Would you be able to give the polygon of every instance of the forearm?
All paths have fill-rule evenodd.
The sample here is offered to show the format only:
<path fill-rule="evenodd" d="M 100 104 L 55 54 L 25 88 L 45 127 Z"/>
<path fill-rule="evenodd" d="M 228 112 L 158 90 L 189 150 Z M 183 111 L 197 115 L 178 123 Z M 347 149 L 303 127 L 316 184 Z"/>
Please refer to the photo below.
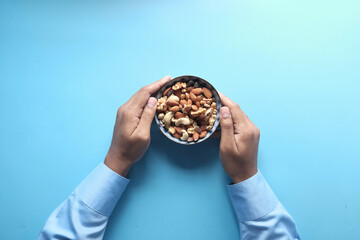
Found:
<path fill-rule="evenodd" d="M 104 234 L 108 219 L 112 212 L 117 202 L 128 184 L 129 180 L 121 176 L 114 172 L 102 163 L 86 177 L 74 191 L 67 200 L 66 200 L 51 214 L 40 233 L 38 239 L 102 239 Z"/>
<path fill-rule="evenodd" d="M 241 239 L 255 239 L 259 240 L 264 239 L 300 239 L 296 227 L 295 223 L 287 211 L 281 204 L 260 172 L 257 172 L 254 176 L 242 182 L 228 186 L 228 192 L 238 219 L 240 229 Z"/>

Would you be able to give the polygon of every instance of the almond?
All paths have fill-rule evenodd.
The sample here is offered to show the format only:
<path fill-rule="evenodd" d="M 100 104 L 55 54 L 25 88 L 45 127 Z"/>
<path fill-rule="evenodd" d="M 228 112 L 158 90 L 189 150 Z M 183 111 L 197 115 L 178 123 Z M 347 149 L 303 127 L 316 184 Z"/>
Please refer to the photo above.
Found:
<path fill-rule="evenodd" d="M 207 132 L 206 130 L 201 132 L 199 137 L 202 138 L 204 138 L 206 136 Z"/>
<path fill-rule="evenodd" d="M 196 101 L 196 97 L 194 93 L 192 92 L 190 92 L 189 96 L 192 102 L 193 100 L 195 102 Z"/>
<path fill-rule="evenodd" d="M 179 106 L 173 106 L 175 107 L 171 107 L 170 110 L 171 112 L 175 112 L 174 113 L 179 111 L 180 110 Z"/>
<path fill-rule="evenodd" d="M 191 90 L 191 94 L 192 93 L 196 95 L 198 95 L 202 93 L 202 89 L 200 88 L 195 88 Z"/>
<path fill-rule="evenodd" d="M 202 132 L 201 128 L 197 126 L 195 128 L 195 132 L 200 133 Z"/>
<path fill-rule="evenodd" d="M 185 99 L 188 100 L 190 96 L 189 97 L 189 93 L 185 93 Z"/>
<path fill-rule="evenodd" d="M 197 102 L 195 103 L 198 108 L 201 106 L 200 102 Z"/>
<path fill-rule="evenodd" d="M 188 87 L 187 90 L 189 92 L 193 89 L 195 88 L 193 87 Z"/>
<path fill-rule="evenodd" d="M 191 106 L 192 105 L 192 101 L 190 99 L 187 101 L 187 105 Z"/>
<path fill-rule="evenodd" d="M 201 101 L 202 99 L 202 97 L 200 95 L 196 97 L 196 101 Z"/>
<path fill-rule="evenodd" d="M 183 113 L 179 112 L 177 112 L 175 113 L 175 117 L 176 119 L 180 118 L 185 117 Z"/>
<path fill-rule="evenodd" d="M 172 106 L 177 106 L 180 104 L 178 102 L 170 100 L 169 102 L 168 100 L 166 104 L 169 106 L 174 107 Z"/>
<path fill-rule="evenodd" d="M 192 105 L 192 110 L 197 111 L 198 109 L 199 108 L 195 105 Z"/>
<path fill-rule="evenodd" d="M 204 94 L 206 98 L 211 98 L 212 97 L 212 93 L 208 88 L 204 87 L 202 88 L 203 94 Z"/>
<path fill-rule="evenodd" d="M 175 128 L 176 133 L 180 134 L 181 136 L 182 132 L 182 128 L 180 127 L 175 126 L 174 128 Z"/>
<path fill-rule="evenodd" d="M 181 137 L 181 135 L 176 132 L 175 132 L 173 136 L 178 139 L 182 138 Z"/>
<path fill-rule="evenodd" d="M 166 96 L 168 92 L 171 88 L 170 86 L 169 88 L 168 88 L 164 91 L 163 96 Z"/>
<path fill-rule="evenodd" d="M 194 141 L 197 141 L 199 138 L 199 133 L 198 132 L 194 132 L 193 137 Z"/>
<path fill-rule="evenodd" d="M 180 99 L 180 104 L 184 107 L 187 103 L 187 101 L 183 99 L 181 101 Z"/>

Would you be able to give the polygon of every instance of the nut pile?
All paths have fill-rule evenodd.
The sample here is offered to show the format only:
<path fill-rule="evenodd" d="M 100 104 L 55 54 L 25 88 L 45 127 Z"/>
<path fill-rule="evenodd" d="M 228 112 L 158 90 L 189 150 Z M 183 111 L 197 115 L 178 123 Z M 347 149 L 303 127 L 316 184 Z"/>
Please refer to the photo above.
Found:
<path fill-rule="evenodd" d="M 208 88 L 200 86 L 198 82 L 190 81 L 188 82 L 178 82 L 165 90 L 162 97 L 158 99 L 157 108 L 158 119 L 160 120 L 162 126 L 168 130 L 175 138 L 190 142 L 196 141 L 200 138 L 204 138 L 206 135 L 212 128 L 215 122 L 217 114 L 217 109 L 216 101 L 211 92 Z"/>

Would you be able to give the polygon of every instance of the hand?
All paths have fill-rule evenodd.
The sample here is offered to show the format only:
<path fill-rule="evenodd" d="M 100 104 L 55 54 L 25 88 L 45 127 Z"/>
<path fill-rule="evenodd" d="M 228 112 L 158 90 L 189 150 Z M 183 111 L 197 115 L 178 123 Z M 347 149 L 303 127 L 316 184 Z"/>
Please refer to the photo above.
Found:
<path fill-rule="evenodd" d="M 240 109 L 239 105 L 222 94 L 220 94 L 221 99 L 224 106 L 220 110 L 221 137 L 220 148 L 220 159 L 227 175 L 232 179 L 233 183 L 238 183 L 251 177 L 257 173 L 257 160 L 260 131 L 249 119 L 244 112 Z"/>
<path fill-rule="evenodd" d="M 150 143 L 150 127 L 156 111 L 157 100 L 150 96 L 162 87 L 166 82 L 170 80 L 170 76 L 167 76 L 155 82 L 142 88 L 132 96 L 130 100 L 120 107 L 117 112 L 116 120 L 111 145 L 104 162 L 108 167 L 122 176 L 126 177 L 128 172 L 132 165 L 142 157 L 148 148 Z"/>

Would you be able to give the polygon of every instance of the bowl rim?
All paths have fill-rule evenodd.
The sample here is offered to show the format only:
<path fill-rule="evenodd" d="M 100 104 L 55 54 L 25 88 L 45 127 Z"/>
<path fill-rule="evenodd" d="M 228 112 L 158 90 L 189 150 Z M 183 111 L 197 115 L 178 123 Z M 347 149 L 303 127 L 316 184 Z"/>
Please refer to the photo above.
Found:
<path fill-rule="evenodd" d="M 213 85 L 204 79 L 193 75 L 182 75 L 171 79 L 161 87 L 155 95 L 156 100 L 163 96 L 163 92 L 169 87 L 174 85 L 175 83 L 180 82 L 187 82 L 191 80 L 197 81 L 201 81 L 200 82 L 201 87 L 206 87 L 210 89 L 216 101 L 217 105 L 217 112 L 216 119 L 212 128 L 207 134 L 204 138 L 202 138 L 197 141 L 195 141 L 189 142 L 178 139 L 174 137 L 160 124 L 160 120 L 158 118 L 158 113 L 155 114 L 155 118 L 156 124 L 159 129 L 162 133 L 164 135 L 169 139 L 174 142 L 185 145 L 192 145 L 200 143 L 206 140 L 207 139 L 215 132 L 219 125 L 220 109 L 222 105 L 220 96 L 218 92 Z"/>

